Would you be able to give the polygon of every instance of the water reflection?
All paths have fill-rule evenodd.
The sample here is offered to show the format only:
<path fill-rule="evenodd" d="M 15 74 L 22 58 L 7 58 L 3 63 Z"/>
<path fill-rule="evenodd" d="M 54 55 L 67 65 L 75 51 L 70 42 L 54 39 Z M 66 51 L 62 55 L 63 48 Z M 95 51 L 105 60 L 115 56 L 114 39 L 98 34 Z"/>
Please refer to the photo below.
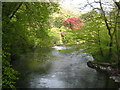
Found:
<path fill-rule="evenodd" d="M 20 79 L 17 83 L 16 85 L 17 87 L 36 88 L 102 88 L 111 87 L 115 87 L 115 85 L 112 80 L 111 80 L 108 78 L 103 74 L 96 72 L 96 70 L 92 69 L 87 66 L 86 62 L 90 60 L 93 60 L 92 56 L 89 55 L 85 53 L 82 53 L 82 52 L 78 54 L 78 51 L 74 51 L 67 53 L 62 52 L 61 50 L 71 49 L 71 47 L 60 46 L 56 46 L 51 48 L 41 48 L 37 49 L 33 52 L 32 53 L 28 53 L 22 56 L 20 60 L 19 60 L 14 63 L 16 67 L 15 68 L 21 72 Z M 82 51 L 82 49 L 78 50 L 81 51 Z"/>

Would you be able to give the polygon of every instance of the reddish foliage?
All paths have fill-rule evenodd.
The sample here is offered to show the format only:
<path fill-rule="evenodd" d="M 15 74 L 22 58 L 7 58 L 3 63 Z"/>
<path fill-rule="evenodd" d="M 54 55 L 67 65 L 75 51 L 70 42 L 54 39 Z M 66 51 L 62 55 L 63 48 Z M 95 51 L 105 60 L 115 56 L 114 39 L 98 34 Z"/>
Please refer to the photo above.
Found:
<path fill-rule="evenodd" d="M 80 29 L 80 26 L 84 25 L 83 24 L 81 20 L 77 18 L 73 17 L 69 17 L 71 18 L 67 18 L 63 23 L 63 25 L 68 27 L 72 29 L 73 30 Z"/>

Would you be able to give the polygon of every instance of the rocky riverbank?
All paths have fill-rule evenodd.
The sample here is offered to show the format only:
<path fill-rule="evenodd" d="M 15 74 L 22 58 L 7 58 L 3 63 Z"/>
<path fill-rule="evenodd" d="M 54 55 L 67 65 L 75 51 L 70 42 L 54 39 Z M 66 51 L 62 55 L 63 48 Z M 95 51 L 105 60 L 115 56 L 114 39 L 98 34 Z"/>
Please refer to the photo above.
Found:
<path fill-rule="evenodd" d="M 115 83 L 117 83 L 120 88 L 120 69 L 116 68 L 113 68 L 111 64 L 107 63 L 96 63 L 92 61 L 88 61 L 90 62 L 87 62 L 87 65 L 91 68 L 96 69 L 98 71 L 108 74 L 109 78 L 113 79 Z"/>

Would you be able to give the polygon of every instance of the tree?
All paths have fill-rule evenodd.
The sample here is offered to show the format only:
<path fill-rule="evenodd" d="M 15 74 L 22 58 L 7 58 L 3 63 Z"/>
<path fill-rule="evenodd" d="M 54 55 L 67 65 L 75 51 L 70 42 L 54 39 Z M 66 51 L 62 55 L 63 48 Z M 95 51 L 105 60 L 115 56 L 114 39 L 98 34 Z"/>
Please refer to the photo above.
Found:
<path fill-rule="evenodd" d="M 104 50 L 100 47 L 101 49 L 100 50 L 102 57 L 105 56 L 101 53 L 105 52 L 106 52 L 106 53 L 105 57 L 109 57 L 105 59 L 108 59 L 109 61 L 113 61 L 111 60 L 118 62 L 116 61 L 120 61 L 119 58 L 119 53 L 118 55 L 119 51 L 118 34 L 119 30 L 118 29 L 119 23 L 118 25 L 119 13 L 119 2 L 115 3 L 117 2 L 113 2 L 117 5 L 116 6 L 112 4 L 108 2 L 106 3 L 100 0 L 98 1 L 90 2 L 87 0 L 87 3 L 89 3 L 84 6 L 88 6 L 88 5 L 93 8 L 93 10 L 99 13 L 99 18 L 98 16 L 97 20 L 100 20 L 101 18 L 102 22 L 100 22 L 104 24 L 102 26 L 101 24 L 99 28 L 104 25 L 105 26 L 104 30 L 106 31 L 102 34 L 105 34 L 105 32 L 108 37 L 107 41 L 108 39 L 108 41 L 105 48 L 106 48 L 107 51 L 102 51 Z M 98 29 L 97 36 L 98 34 L 98 41 L 100 46 L 103 45 L 105 44 L 101 42 L 103 42 L 102 37 L 100 37 L 101 30 Z M 100 7 L 95 7 L 94 4 L 100 5 L 98 6 Z M 92 19 L 96 16 L 91 17 L 87 16 L 91 19 Z M 96 20 L 92 20 L 95 22 L 96 22 Z M 108 8 L 110 9 L 106 9 L 106 7 Z M 112 8 L 111 6 L 112 6 L 113 6 Z M 86 19 L 88 19 L 87 17 Z"/>
<path fill-rule="evenodd" d="M 7 87 L 8 88 L 13 88 L 15 83 L 17 73 L 13 68 L 11 64 L 13 60 L 15 60 L 22 54 L 29 50 L 33 49 L 38 46 L 42 47 L 45 46 L 49 46 L 50 42 L 50 39 L 48 33 L 48 29 L 49 27 L 47 23 L 49 18 L 52 13 L 57 11 L 58 10 L 57 8 L 58 4 L 57 3 L 49 2 L 51 3 L 39 2 L 4 2 L 3 5 L 2 12 L 3 17 L 2 20 L 3 30 L 2 42 L 3 40 L 2 47 L 3 52 L 2 54 L 3 58 L 2 62 L 3 62 L 3 83 L 3 88 Z"/>
<path fill-rule="evenodd" d="M 63 25 L 68 27 L 73 30 L 80 29 L 80 26 L 84 25 L 83 24 L 81 20 L 77 18 L 73 17 L 69 18 L 67 18 L 63 23 Z"/>
<path fill-rule="evenodd" d="M 63 26 L 63 22 L 68 18 L 70 17 L 74 17 L 79 18 L 79 17 L 81 14 L 82 13 L 75 14 L 69 10 L 65 9 L 64 7 L 59 5 L 59 11 L 52 14 L 50 20 L 48 21 L 56 27 L 59 28 L 62 26 Z"/>

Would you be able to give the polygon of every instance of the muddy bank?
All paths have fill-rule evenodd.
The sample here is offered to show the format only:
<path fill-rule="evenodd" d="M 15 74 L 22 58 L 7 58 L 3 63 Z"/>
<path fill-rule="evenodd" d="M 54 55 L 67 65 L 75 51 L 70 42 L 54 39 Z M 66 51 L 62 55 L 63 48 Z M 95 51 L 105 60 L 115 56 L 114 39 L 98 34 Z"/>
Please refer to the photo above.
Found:
<path fill-rule="evenodd" d="M 87 63 L 88 67 L 95 69 L 99 72 L 106 73 L 109 77 L 110 79 L 114 80 L 114 82 L 118 84 L 118 87 L 120 87 L 120 69 L 112 67 L 112 65 L 108 63 L 96 63 L 92 61 L 88 61 Z"/>

